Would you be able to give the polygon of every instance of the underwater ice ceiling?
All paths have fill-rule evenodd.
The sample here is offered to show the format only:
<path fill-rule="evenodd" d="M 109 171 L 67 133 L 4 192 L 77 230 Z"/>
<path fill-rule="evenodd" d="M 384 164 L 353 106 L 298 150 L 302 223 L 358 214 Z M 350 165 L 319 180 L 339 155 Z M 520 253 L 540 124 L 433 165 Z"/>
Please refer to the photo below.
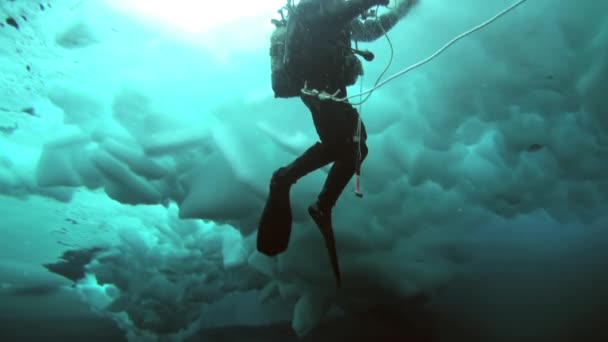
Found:
<path fill-rule="evenodd" d="M 229 315 L 212 317 L 210 307 L 229 304 L 240 293 L 253 293 L 268 303 L 254 324 L 287 319 L 299 336 L 311 333 L 329 308 L 340 313 L 364 312 L 379 307 L 397 317 L 404 317 L 408 300 L 418 297 L 447 317 L 460 315 L 447 298 L 470 280 L 473 288 L 488 286 L 470 279 L 499 264 L 514 274 L 488 276 L 491 284 L 518 278 L 533 285 L 538 260 L 564 267 L 564 280 L 581 279 L 575 269 L 593 279 L 606 255 L 599 252 L 608 224 L 608 107 L 604 95 L 608 85 L 608 4 L 601 1 L 558 2 L 547 0 L 530 0 L 508 15 L 460 42 L 428 64 L 380 88 L 360 110 L 368 129 L 370 153 L 362 171 L 363 200 L 355 197 L 350 184 L 333 213 L 345 287 L 336 293 L 323 241 L 304 210 L 320 190 L 325 174 L 322 170 L 298 182 L 291 191 L 295 225 L 288 252 L 272 260 L 255 252 L 255 233 L 272 171 L 292 160 L 317 139 L 309 113 L 299 100 L 275 100 L 270 89 L 268 47 L 271 23 L 282 1 L 255 3 L 247 1 L 190 6 L 193 2 L 156 3 L 109 1 L 0 1 L 0 194 L 21 199 L 42 195 L 64 204 L 79 203 L 91 211 L 101 211 L 95 222 L 111 227 L 111 238 L 76 245 L 102 248 L 87 266 L 87 276 L 76 288 L 99 313 L 117 318 L 134 339 L 148 334 L 186 336 L 198 327 L 246 321 Z M 453 37 L 499 12 L 512 2 L 423 0 L 389 35 L 395 53 L 390 75 L 432 54 Z M 559 318 L 586 317 L 607 307 L 589 308 L 585 281 L 568 289 L 554 288 L 555 298 L 574 290 L 579 295 L 561 299 L 573 308 L 538 326 L 523 324 L 520 338 L 540 328 L 560 333 Z M 488 337 L 505 331 L 496 312 L 514 314 L 524 307 L 503 302 L 489 315 L 462 315 L 465 328 L 483 323 Z M 364 89 L 371 87 L 388 62 L 390 50 L 386 40 L 364 45 L 378 55 L 374 63 L 365 63 Z M 563 256 L 586 265 L 580 268 L 562 261 Z M 445 324 L 444 334 L 466 334 Z M 510 288 L 505 293 L 519 298 L 527 296 Z M 470 301 L 471 308 L 486 308 L 483 303 Z"/>

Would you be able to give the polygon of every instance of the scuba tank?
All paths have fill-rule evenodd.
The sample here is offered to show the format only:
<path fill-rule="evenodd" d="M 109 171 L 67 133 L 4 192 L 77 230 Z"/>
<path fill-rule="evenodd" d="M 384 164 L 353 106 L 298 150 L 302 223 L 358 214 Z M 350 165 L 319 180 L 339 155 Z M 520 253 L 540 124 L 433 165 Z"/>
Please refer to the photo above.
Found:
<path fill-rule="evenodd" d="M 271 21 L 275 28 L 270 37 L 271 77 L 271 83 L 275 98 L 288 98 L 301 96 L 301 91 L 307 76 L 318 71 L 317 66 L 309 61 L 318 57 L 313 50 L 316 46 L 298 20 L 298 15 L 292 1 L 288 0 L 287 5 L 277 11 L 282 19 L 272 19 Z M 337 42 L 333 49 L 333 54 L 327 62 L 327 66 L 334 82 L 347 86 L 355 84 L 359 76 L 363 75 L 363 69 L 360 61 L 356 56 L 360 56 L 367 61 L 372 61 L 375 55 L 369 51 L 351 48 L 350 33 L 346 27 L 342 33 L 343 41 Z M 298 7 L 298 11 L 304 10 L 316 10 L 307 5 L 305 9 Z M 324 11 L 321 5 L 320 12 Z M 291 42 L 295 36 L 297 39 Z"/>
<path fill-rule="evenodd" d="M 288 32 L 290 28 L 288 18 L 286 19 L 282 8 L 278 12 L 281 16 L 281 20 L 274 19 L 270 21 L 275 25 L 275 29 L 270 37 L 271 77 L 272 88 L 274 93 L 275 98 L 287 98 L 300 96 L 301 89 L 290 75 L 288 68 Z"/>

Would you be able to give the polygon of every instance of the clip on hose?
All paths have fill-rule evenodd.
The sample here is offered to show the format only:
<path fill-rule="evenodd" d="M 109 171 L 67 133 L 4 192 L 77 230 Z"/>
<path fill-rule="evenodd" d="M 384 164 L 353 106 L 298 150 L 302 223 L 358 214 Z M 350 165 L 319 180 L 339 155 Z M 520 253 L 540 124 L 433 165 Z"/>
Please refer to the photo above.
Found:
<path fill-rule="evenodd" d="M 356 178 L 355 191 L 355 195 L 360 198 L 364 197 L 362 191 L 361 193 L 360 182 L 361 167 L 362 161 L 360 149 L 357 149 L 356 154 L 356 163 L 355 174 Z M 361 137 L 357 136 L 356 135 L 355 140 L 356 138 L 358 143 Z"/>
<path fill-rule="evenodd" d="M 355 194 L 358 198 L 362 198 L 363 197 L 363 193 L 361 192 L 360 181 L 360 172 L 362 160 L 361 159 L 361 154 L 357 152 L 357 161 L 355 173 L 356 178 L 355 189 Z"/>
<path fill-rule="evenodd" d="M 360 198 L 364 197 L 363 196 L 363 194 L 360 190 L 360 174 L 356 174 L 356 182 L 355 195 Z"/>

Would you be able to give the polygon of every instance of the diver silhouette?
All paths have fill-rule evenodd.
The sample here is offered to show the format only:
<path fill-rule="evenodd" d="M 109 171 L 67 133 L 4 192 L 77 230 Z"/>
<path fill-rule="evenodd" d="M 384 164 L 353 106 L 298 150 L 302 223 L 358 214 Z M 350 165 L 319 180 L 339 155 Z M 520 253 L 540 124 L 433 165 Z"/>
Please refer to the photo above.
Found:
<path fill-rule="evenodd" d="M 284 40 L 272 38 L 279 43 L 271 47 L 271 56 L 277 57 L 272 61 L 285 69 L 285 75 L 276 75 L 273 64 L 273 88 L 276 97 L 294 97 L 299 96 L 311 113 L 313 122 L 320 141 L 315 143 L 289 164 L 279 168 L 272 174 L 269 195 L 258 226 L 257 249 L 270 257 L 286 251 L 291 230 L 292 218 L 289 194 L 291 187 L 302 177 L 333 162 L 316 202 L 309 206 L 308 211 L 324 238 L 337 284 L 341 286 L 341 278 L 332 224 L 332 210 L 344 190 L 368 154 L 366 126 L 360 121 L 358 110 L 348 101 L 336 101 L 302 94 L 301 89 L 306 87 L 343 97 L 347 96 L 347 87 L 354 84 L 363 71 L 358 55 L 370 62 L 375 56 L 370 52 L 352 48 L 352 41 L 371 42 L 381 37 L 399 22 L 419 0 L 397 0 L 397 4 L 386 13 L 379 16 L 370 8 L 389 5 L 389 0 L 301 0 L 296 7 L 288 3 L 289 20 L 274 21 L 278 29 L 283 27 Z"/>

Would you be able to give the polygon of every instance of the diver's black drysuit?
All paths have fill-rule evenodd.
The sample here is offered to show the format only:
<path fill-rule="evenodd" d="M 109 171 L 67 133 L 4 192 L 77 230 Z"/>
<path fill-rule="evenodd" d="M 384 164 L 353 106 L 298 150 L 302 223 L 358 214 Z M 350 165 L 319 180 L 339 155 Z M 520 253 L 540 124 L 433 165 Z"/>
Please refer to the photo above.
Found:
<path fill-rule="evenodd" d="M 298 38 L 303 50 L 309 52 L 300 54 L 295 62 L 297 78 L 306 84 L 308 88 L 333 94 L 339 89 L 338 97 L 342 98 L 347 96 L 346 87 L 354 82 L 352 73 L 356 72 L 354 79 L 362 73 L 361 65 L 353 53 L 350 41 L 372 41 L 377 39 L 394 26 L 408 11 L 417 0 L 404 1 L 401 6 L 373 20 L 360 21 L 359 16 L 374 6 L 388 4 L 388 0 L 302 0 L 296 9 L 299 23 L 305 27 L 306 35 Z M 322 220 L 331 225 L 331 211 L 346 186 L 367 155 L 369 150 L 366 143 L 367 135 L 365 127 L 361 122 L 360 141 L 357 132 L 359 113 L 350 103 L 330 100 L 322 100 L 313 96 L 303 95 L 301 99 L 311 112 L 313 121 L 320 140 L 308 149 L 291 163 L 278 169 L 272 176 L 271 186 L 289 187 L 303 176 L 334 161 L 316 203 L 308 209 L 311 215 L 321 216 Z"/>

